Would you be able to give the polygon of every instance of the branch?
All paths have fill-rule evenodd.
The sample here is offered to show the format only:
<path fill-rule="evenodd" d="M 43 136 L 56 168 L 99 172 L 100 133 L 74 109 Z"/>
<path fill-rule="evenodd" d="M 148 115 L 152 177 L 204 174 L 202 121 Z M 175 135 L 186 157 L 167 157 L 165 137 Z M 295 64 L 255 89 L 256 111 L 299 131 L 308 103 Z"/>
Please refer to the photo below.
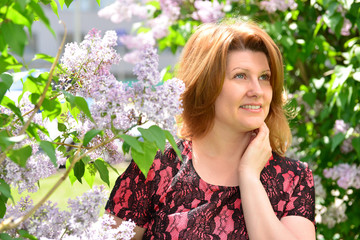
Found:
<path fill-rule="evenodd" d="M 24 134 L 26 130 L 29 126 L 36 113 L 37 113 L 41 106 L 46 96 L 46 93 L 51 83 L 54 70 L 59 59 L 62 51 L 62 49 L 65 43 L 67 32 L 66 24 L 61 21 L 59 22 L 62 23 L 64 27 L 64 36 L 61 45 L 60 45 L 55 59 L 51 67 L 47 83 L 41 96 L 40 97 L 39 101 L 34 108 L 32 114 L 22 128 L 18 134 L 19 135 L 20 135 Z M 6 157 L 6 152 L 10 151 L 14 146 L 15 145 L 11 145 L 6 148 L 6 149 L 0 156 L 0 166 Z"/>
<path fill-rule="evenodd" d="M 48 199 L 68 176 L 70 172 L 74 167 L 77 162 L 90 153 L 96 149 L 109 143 L 117 138 L 115 135 L 114 137 L 105 141 L 98 145 L 93 147 L 86 152 L 80 155 L 81 146 L 79 147 L 71 164 L 63 175 L 54 185 L 42 199 L 31 209 L 23 216 L 19 217 L 20 218 L 15 219 L 12 217 L 6 219 L 2 222 L 0 224 L 0 232 L 1 232 L 15 228 L 18 226 L 36 212 Z"/>

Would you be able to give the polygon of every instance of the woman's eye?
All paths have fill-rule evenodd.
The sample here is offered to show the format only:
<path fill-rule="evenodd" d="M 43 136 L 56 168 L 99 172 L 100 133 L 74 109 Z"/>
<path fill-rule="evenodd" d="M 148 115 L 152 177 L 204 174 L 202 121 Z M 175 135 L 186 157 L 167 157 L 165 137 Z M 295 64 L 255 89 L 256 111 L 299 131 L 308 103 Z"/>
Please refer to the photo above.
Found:
<path fill-rule="evenodd" d="M 265 75 L 261 75 L 259 79 L 262 80 L 269 81 L 270 79 L 270 75 L 268 74 L 263 74 Z"/>
<path fill-rule="evenodd" d="M 235 75 L 234 78 L 241 79 L 245 79 L 246 77 L 247 76 L 243 73 L 239 73 Z"/>

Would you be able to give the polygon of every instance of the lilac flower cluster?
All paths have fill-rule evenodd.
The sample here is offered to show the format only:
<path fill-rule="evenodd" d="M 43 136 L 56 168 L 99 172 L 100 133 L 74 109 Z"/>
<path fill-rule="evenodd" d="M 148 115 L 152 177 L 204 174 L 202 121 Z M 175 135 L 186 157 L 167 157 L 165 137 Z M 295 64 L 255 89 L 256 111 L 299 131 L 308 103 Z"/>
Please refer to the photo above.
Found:
<path fill-rule="evenodd" d="M 319 222 L 326 225 L 330 228 L 332 228 L 338 223 L 339 223 L 343 222 L 347 220 L 347 216 L 345 212 L 346 210 L 346 204 L 339 199 L 338 198 L 336 203 L 332 203 L 330 206 L 326 207 L 323 206 L 321 210 L 319 210 L 319 214 L 321 218 Z"/>
<path fill-rule="evenodd" d="M 194 3 L 194 7 L 198 10 L 192 13 L 192 18 L 196 20 L 198 20 L 204 23 L 208 23 L 215 22 L 223 17 L 224 17 L 225 14 L 223 10 L 224 10 L 224 5 L 222 2 L 221 4 L 216 0 L 212 1 L 208 1 L 196 0 Z"/>
<path fill-rule="evenodd" d="M 114 219 L 111 215 L 105 214 L 89 226 L 85 230 L 81 236 L 66 235 L 61 239 L 66 240 L 111 240 L 116 239 L 127 240 L 131 240 L 135 235 L 134 229 L 136 225 L 131 221 L 123 221 L 121 225 L 117 228 L 112 228 L 116 223 Z M 51 240 L 49 239 L 41 238 L 40 240 Z"/>
<path fill-rule="evenodd" d="M 96 240 L 100 239 L 104 240 L 117 239 L 129 240 L 135 235 L 134 228 L 136 224 L 130 221 L 125 221 L 117 228 L 113 228 L 115 221 L 112 216 L 105 214 L 101 217 L 99 217 L 101 211 L 106 200 L 107 193 L 104 191 L 104 187 L 96 187 L 73 200 L 68 201 L 70 211 L 63 211 L 58 208 L 56 203 L 48 201 L 44 204 L 28 219 L 18 227 L 27 231 L 41 240 L 57 240 L 61 239 L 72 240 L 76 239 L 83 240 Z M 33 202 L 29 196 L 23 198 L 14 206 L 10 205 L 6 213 L 5 218 L 9 217 L 18 218 L 22 216 L 33 207 Z M 14 229 L 7 232 L 14 237 L 19 237 Z"/>
<path fill-rule="evenodd" d="M 337 180 L 337 184 L 343 189 L 347 189 L 351 187 L 358 189 L 360 189 L 360 166 L 357 166 L 354 164 L 351 165 L 346 163 L 342 163 L 330 168 L 328 168 L 324 169 L 323 173 L 326 178 L 330 178 L 333 180 Z"/>
<path fill-rule="evenodd" d="M 57 87 L 68 90 L 73 93 L 85 97 L 91 97 L 93 93 L 98 90 L 99 85 L 104 85 L 107 80 L 110 79 L 114 80 L 114 78 L 110 71 L 111 66 L 118 63 L 121 59 L 119 54 L 117 54 L 114 48 L 117 44 L 117 36 L 115 31 L 107 31 L 102 39 L 99 31 L 94 29 L 86 35 L 84 40 L 80 44 L 74 43 L 67 43 L 61 62 L 67 73 L 62 74 L 59 79 L 59 84 Z"/>
<path fill-rule="evenodd" d="M 59 210 L 56 204 L 51 202 L 52 201 L 47 201 L 28 219 L 23 222 L 18 228 L 26 230 L 31 234 L 38 237 L 46 237 L 50 239 L 57 239 L 64 231 L 66 222 L 69 217 L 69 213 Z M 9 206 L 6 213 L 5 218 L 9 217 L 18 218 L 24 215 L 29 210 L 33 207 L 33 202 L 29 196 L 25 197 L 26 198 L 21 198 L 19 202 L 14 206 Z M 10 234 L 15 237 L 17 232 L 14 229 L 9 231 Z"/>
<path fill-rule="evenodd" d="M 293 10 L 297 8 L 297 3 L 293 0 L 264 0 L 260 2 L 260 7 L 270 13 L 273 13 L 277 11 L 281 11 L 283 12 L 289 9 Z"/>
<path fill-rule="evenodd" d="M 153 6 L 146 4 L 146 1 L 137 0 L 118 0 L 114 3 L 104 8 L 99 11 L 99 16 L 109 19 L 114 22 L 118 23 L 124 20 L 129 20 L 133 16 L 137 16 L 144 20 L 143 26 L 151 28 L 147 33 L 142 32 L 136 35 L 126 35 L 119 38 L 120 42 L 124 44 L 127 48 L 132 50 L 131 52 L 124 55 L 124 61 L 136 64 L 140 59 L 141 50 L 146 46 L 155 46 L 156 42 L 156 39 L 160 39 L 164 37 L 168 34 L 169 28 L 180 16 L 180 6 L 183 0 L 160 0 L 161 13 L 155 17 L 152 16 L 155 10 Z"/>
<path fill-rule="evenodd" d="M 174 133 L 176 132 L 174 124 L 174 116 L 178 115 L 182 112 L 180 99 L 180 95 L 185 89 L 183 82 L 175 78 L 167 81 L 160 85 L 160 74 L 157 69 L 158 63 L 158 57 L 155 49 L 147 48 L 142 51 L 142 58 L 143 60 L 134 67 L 134 72 L 140 81 L 136 82 L 134 85 L 134 91 L 133 100 L 135 113 L 140 114 L 148 120 L 153 122 L 166 129 Z"/>
<path fill-rule="evenodd" d="M 4 162 L 0 166 L 0 177 L 5 180 L 8 184 L 17 189 L 20 194 L 25 191 L 32 192 L 36 192 L 38 189 L 37 182 L 41 179 L 43 179 L 55 174 L 57 169 L 46 154 L 40 150 L 38 143 L 34 140 L 29 139 L 25 139 L 15 145 L 14 150 L 29 145 L 32 149 L 32 153 L 26 163 L 26 167 L 21 167 L 8 158 L 5 158 Z M 29 99 L 30 92 L 25 92 L 18 105 L 22 115 L 32 110 L 34 106 Z M 5 129 L 13 136 L 17 136 L 22 126 L 19 121 L 11 126 L 9 126 Z M 43 121 L 41 113 L 36 113 L 32 121 L 40 126 L 45 127 L 46 121 Z M 55 151 L 58 165 L 62 164 L 66 160 L 61 153 L 57 150 Z M 48 136 L 41 132 L 37 132 L 41 140 L 50 140 Z M 28 121 L 28 115 L 24 117 L 24 121 Z M 1 111 L 3 111 L 9 114 L 8 110 L 4 109 Z"/>
<path fill-rule="evenodd" d="M 69 219 L 66 227 L 70 236 L 81 236 L 86 229 L 93 223 L 96 222 L 105 203 L 107 198 L 107 195 L 104 190 L 105 190 L 104 185 L 99 187 L 94 187 L 91 191 L 87 192 L 73 200 L 71 199 L 68 200 L 68 205 L 71 215 Z"/>
<path fill-rule="evenodd" d="M 342 143 L 340 149 L 342 153 L 346 154 L 354 150 L 354 149 L 352 145 L 352 141 L 355 136 L 360 133 L 359 129 L 359 125 L 357 128 L 353 129 L 352 127 L 351 129 L 349 124 L 344 122 L 345 121 L 341 119 L 335 121 L 333 130 L 335 135 L 339 133 L 341 133 L 345 134 L 345 139 Z"/>
<path fill-rule="evenodd" d="M 144 5 L 143 6 L 143 1 L 125 0 L 116 0 L 115 2 L 110 5 L 109 5 L 102 9 L 98 12 L 98 16 L 101 17 L 108 19 L 115 23 L 120 23 L 125 20 L 129 20 L 133 17 L 137 17 L 143 19 L 147 17 L 148 12 L 148 8 Z"/>

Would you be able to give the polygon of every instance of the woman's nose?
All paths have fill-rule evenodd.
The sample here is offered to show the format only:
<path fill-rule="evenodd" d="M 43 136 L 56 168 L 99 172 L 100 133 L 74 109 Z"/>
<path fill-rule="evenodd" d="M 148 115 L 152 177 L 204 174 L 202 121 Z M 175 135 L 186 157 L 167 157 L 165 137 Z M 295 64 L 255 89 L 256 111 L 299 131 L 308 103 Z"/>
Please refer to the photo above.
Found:
<path fill-rule="evenodd" d="M 248 88 L 248 96 L 251 97 L 261 97 L 263 94 L 263 90 L 260 83 L 258 79 L 251 79 L 253 80 L 249 81 Z"/>

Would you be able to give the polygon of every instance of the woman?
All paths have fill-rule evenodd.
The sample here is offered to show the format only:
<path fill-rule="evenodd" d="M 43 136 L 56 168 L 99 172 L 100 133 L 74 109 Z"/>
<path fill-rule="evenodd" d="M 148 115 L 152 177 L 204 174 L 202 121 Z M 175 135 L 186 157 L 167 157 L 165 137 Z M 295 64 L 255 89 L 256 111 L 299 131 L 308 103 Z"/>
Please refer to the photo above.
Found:
<path fill-rule="evenodd" d="M 218 24 L 204 24 L 191 37 L 184 48 L 178 68 L 178 77 L 185 82 L 186 88 L 182 96 L 184 111 L 180 118 L 180 136 L 179 147 L 182 152 L 183 162 L 179 160 L 172 149 L 168 148 L 163 154 L 158 153 L 146 180 L 133 161 L 116 183 L 106 207 L 109 213 L 116 216 L 118 225 L 123 220 L 132 219 L 137 225 L 135 239 L 287 239 L 315 239 L 314 210 L 314 191 L 312 173 L 304 163 L 284 157 L 285 151 L 291 140 L 291 133 L 283 109 L 283 65 L 280 51 L 269 36 L 261 29 L 252 23 L 231 21 Z"/>

